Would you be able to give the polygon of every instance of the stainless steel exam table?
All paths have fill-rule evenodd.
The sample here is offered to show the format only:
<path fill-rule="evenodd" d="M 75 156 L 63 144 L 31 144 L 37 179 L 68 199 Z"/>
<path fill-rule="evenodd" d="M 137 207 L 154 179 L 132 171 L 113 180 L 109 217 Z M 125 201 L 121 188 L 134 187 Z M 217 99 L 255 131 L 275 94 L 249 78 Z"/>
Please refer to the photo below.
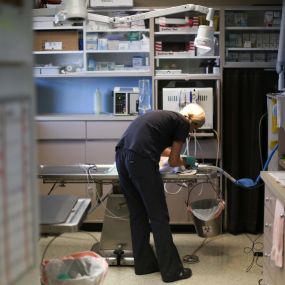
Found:
<path fill-rule="evenodd" d="M 128 209 L 124 198 L 118 187 L 119 183 L 119 178 L 115 165 L 76 164 L 78 165 L 61 165 L 57 166 L 41 165 L 39 169 L 38 177 L 45 183 L 53 184 L 50 193 L 56 184 L 63 185 L 70 183 L 94 183 L 96 186 L 97 201 L 99 206 L 107 197 L 106 208 L 100 242 L 94 245 L 93 250 L 106 257 L 110 265 L 133 265 L 132 248 L 130 230 L 128 215 Z M 181 173 L 166 172 L 161 174 L 164 182 L 173 183 L 185 183 L 188 185 L 192 185 L 202 180 L 208 180 L 217 174 L 214 170 L 203 167 L 203 170 L 192 170 Z M 110 184 L 113 186 L 111 194 L 103 196 L 103 185 Z"/>

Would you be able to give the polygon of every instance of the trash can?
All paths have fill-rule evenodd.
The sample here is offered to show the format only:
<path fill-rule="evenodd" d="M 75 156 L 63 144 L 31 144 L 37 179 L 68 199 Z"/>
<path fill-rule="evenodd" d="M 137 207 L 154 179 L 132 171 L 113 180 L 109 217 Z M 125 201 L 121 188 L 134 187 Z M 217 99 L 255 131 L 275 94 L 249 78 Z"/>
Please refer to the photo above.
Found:
<path fill-rule="evenodd" d="M 218 235 L 222 233 L 222 212 L 224 208 L 224 202 L 219 199 L 203 199 L 191 203 L 188 205 L 188 209 L 192 215 L 194 223 L 195 228 L 198 236 L 207 238 L 208 237 L 212 237 Z"/>
<path fill-rule="evenodd" d="M 221 197 L 221 193 L 218 189 L 220 188 L 215 189 L 213 182 L 202 182 L 194 185 L 190 190 L 188 194 L 187 209 L 191 214 L 193 219 L 194 225 L 198 236 L 207 238 L 208 237 L 212 237 L 218 235 L 222 233 L 222 213 L 225 207 L 225 203 Z M 204 196 L 202 194 L 200 186 L 205 184 L 209 184 L 211 193 L 207 191 Z M 199 190 L 198 195 L 194 201 L 191 202 L 191 193 L 193 197 L 194 189 Z"/>
<path fill-rule="evenodd" d="M 94 252 L 87 251 L 85 252 L 74 253 L 64 257 L 46 260 L 43 261 L 41 267 L 41 283 L 45 285 L 102 285 L 108 268 L 108 264 L 104 258 Z"/>

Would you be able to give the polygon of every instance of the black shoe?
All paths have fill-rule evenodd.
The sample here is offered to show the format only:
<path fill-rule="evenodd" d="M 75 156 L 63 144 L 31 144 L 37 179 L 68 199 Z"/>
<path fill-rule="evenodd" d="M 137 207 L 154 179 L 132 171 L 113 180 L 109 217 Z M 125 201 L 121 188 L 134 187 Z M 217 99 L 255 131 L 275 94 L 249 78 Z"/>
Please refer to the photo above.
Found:
<path fill-rule="evenodd" d="M 192 276 L 192 272 L 190 268 L 183 268 L 179 274 L 178 277 L 171 279 L 163 279 L 164 282 L 169 283 L 167 282 L 172 282 L 181 280 L 189 278 Z"/>

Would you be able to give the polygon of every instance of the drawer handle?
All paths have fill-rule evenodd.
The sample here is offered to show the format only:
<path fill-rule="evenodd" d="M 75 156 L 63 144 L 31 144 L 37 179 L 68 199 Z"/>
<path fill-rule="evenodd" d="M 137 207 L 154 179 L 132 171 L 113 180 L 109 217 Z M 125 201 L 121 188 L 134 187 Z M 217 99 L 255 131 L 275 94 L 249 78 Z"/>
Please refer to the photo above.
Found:
<path fill-rule="evenodd" d="M 265 201 L 267 202 L 271 202 L 272 200 L 272 198 L 270 197 L 265 197 Z"/>
<path fill-rule="evenodd" d="M 271 228 L 272 226 L 273 225 L 269 223 L 265 223 L 265 227 L 267 228 Z"/>

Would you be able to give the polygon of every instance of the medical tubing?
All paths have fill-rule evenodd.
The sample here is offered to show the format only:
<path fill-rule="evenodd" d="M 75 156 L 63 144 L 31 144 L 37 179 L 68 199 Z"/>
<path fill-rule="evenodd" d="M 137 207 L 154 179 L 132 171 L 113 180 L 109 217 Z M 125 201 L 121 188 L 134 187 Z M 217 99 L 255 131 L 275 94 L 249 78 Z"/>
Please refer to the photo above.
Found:
<path fill-rule="evenodd" d="M 211 169 L 215 170 L 219 172 L 227 178 L 234 183 L 235 183 L 238 181 L 229 174 L 221 168 L 217 166 L 208 165 L 204 166 L 198 165 L 198 171 L 199 169 L 203 170 L 203 168 L 206 169 Z"/>
<path fill-rule="evenodd" d="M 271 152 L 268 158 L 263 167 L 262 171 L 265 171 L 267 168 L 275 152 L 278 148 L 279 145 L 277 143 L 276 145 Z M 256 185 L 260 180 L 260 176 L 259 174 L 255 181 Z"/>
<path fill-rule="evenodd" d="M 216 161 L 215 166 L 218 166 L 219 159 L 220 149 L 220 141 L 218 132 L 214 129 L 213 130 L 214 134 L 215 132 L 217 143 L 217 148 L 216 157 Z"/>

